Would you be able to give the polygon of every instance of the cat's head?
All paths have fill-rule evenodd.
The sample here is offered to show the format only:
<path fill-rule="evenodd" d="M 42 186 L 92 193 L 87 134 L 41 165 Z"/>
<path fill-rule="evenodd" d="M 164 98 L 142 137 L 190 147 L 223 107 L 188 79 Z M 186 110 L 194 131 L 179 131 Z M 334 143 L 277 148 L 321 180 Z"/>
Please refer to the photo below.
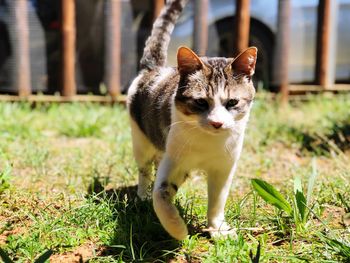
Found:
<path fill-rule="evenodd" d="M 253 47 L 248 48 L 235 58 L 215 58 L 199 57 L 190 49 L 186 47 L 179 47 L 177 55 L 178 65 L 178 69 L 180 76 L 179 86 L 175 98 L 175 103 L 176 111 L 184 120 L 195 124 L 207 131 L 214 134 L 218 134 L 239 128 L 241 123 L 246 122 L 248 117 L 255 92 L 252 79 L 254 73 L 257 55 L 257 49 Z"/>

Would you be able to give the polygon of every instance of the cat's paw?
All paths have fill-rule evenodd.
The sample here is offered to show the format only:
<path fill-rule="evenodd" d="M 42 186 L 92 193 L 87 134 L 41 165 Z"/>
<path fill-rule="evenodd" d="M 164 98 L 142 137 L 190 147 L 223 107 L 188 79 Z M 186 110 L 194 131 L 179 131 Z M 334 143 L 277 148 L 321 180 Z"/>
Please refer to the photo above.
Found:
<path fill-rule="evenodd" d="M 211 237 L 215 239 L 229 236 L 234 238 L 237 237 L 237 234 L 235 229 L 225 222 L 224 222 L 217 228 L 210 226 L 206 229 L 204 229 L 204 231 L 209 233 Z"/>
<path fill-rule="evenodd" d="M 182 240 L 186 238 L 188 234 L 187 226 L 184 221 L 179 214 L 179 212 L 176 207 L 171 201 L 171 197 L 169 197 L 169 192 L 160 189 L 153 192 L 153 206 L 159 220 L 166 231 L 173 237 L 178 240 Z"/>
<path fill-rule="evenodd" d="M 185 239 L 188 235 L 188 230 L 186 225 L 182 225 L 176 230 L 178 231 L 169 232 L 169 234 L 175 238 L 175 239 L 180 240 L 180 241 Z"/>

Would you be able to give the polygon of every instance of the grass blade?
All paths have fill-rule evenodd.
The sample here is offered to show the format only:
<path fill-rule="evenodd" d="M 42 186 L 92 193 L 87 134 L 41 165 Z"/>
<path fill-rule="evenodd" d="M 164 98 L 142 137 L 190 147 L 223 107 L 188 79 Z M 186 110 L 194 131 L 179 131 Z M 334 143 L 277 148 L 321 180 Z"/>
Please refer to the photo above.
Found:
<path fill-rule="evenodd" d="M 133 261 L 134 260 L 136 260 L 134 249 L 133 244 L 133 232 L 132 223 L 130 226 L 130 248 Z"/>
<path fill-rule="evenodd" d="M 337 196 L 341 203 L 344 207 L 346 213 L 350 213 L 350 204 L 346 202 L 342 194 L 338 193 L 337 192 Z"/>
<path fill-rule="evenodd" d="M 311 201 L 311 197 L 316 178 L 318 174 L 316 163 L 316 161 L 314 157 L 312 160 L 312 170 L 311 175 L 308 181 L 308 185 L 307 196 L 306 205 L 308 205 L 309 206 Z"/>
<path fill-rule="evenodd" d="M 330 248 L 339 255 L 343 257 L 347 260 L 348 260 L 350 259 L 350 246 L 344 242 L 337 240 L 338 239 L 333 239 L 327 236 L 323 235 L 319 235 L 322 240 L 325 241 Z M 349 261 L 345 261 L 347 262 Z"/>
<path fill-rule="evenodd" d="M 267 202 L 284 211 L 289 215 L 292 215 L 292 208 L 290 204 L 288 202 L 282 195 L 279 191 L 278 191 L 271 185 L 265 181 L 258 179 L 252 179 L 252 185 L 256 192 Z"/>
<path fill-rule="evenodd" d="M 260 259 L 260 250 L 261 246 L 260 241 L 257 248 L 257 251 L 255 256 L 254 256 L 252 251 L 251 249 L 249 255 L 252 263 L 259 263 Z"/>

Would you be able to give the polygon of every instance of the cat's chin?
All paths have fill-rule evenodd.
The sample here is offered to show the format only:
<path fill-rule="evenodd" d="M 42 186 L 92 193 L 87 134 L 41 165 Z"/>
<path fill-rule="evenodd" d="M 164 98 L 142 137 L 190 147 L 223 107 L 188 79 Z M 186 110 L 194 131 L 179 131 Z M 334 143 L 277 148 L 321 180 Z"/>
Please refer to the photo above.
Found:
<path fill-rule="evenodd" d="M 201 127 L 203 131 L 204 131 L 208 134 L 215 136 L 227 136 L 231 134 L 232 133 L 232 129 L 228 128 L 224 128 L 216 129 L 212 127 L 208 127 L 208 126 L 206 127 Z"/>

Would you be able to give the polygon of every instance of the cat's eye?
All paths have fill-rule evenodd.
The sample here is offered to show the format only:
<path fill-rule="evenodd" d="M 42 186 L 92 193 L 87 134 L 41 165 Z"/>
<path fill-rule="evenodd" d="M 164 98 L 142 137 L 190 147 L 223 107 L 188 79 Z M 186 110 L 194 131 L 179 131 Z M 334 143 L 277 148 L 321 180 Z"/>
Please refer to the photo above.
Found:
<path fill-rule="evenodd" d="M 238 104 L 239 100 L 237 99 L 231 99 L 229 100 L 228 100 L 226 104 L 226 108 L 229 109 L 234 107 Z"/>
<path fill-rule="evenodd" d="M 197 106 L 202 109 L 207 109 L 209 107 L 208 103 L 205 99 L 199 98 L 201 99 L 195 99 L 194 101 Z"/>

